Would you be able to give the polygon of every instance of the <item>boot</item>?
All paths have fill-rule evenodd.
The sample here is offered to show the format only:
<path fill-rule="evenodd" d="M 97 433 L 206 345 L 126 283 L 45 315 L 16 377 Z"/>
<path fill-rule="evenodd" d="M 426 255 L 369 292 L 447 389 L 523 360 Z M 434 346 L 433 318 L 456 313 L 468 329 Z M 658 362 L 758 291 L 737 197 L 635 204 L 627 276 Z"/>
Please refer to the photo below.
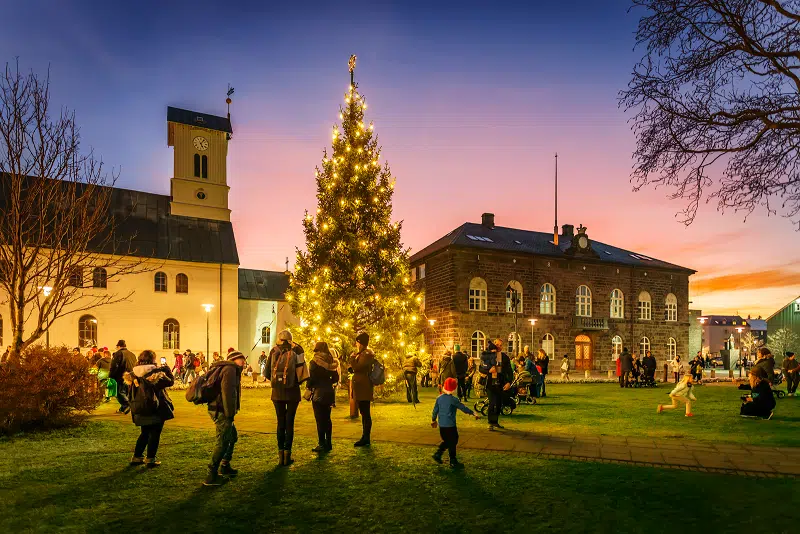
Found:
<path fill-rule="evenodd" d="M 204 486 L 218 486 L 222 484 L 222 478 L 218 475 L 217 468 L 209 466 L 208 472 L 206 477 L 203 483 Z"/>
<path fill-rule="evenodd" d="M 443 463 L 442 458 L 442 451 L 436 451 L 432 456 L 433 459 L 436 463 L 441 464 Z"/>
<path fill-rule="evenodd" d="M 354 447 L 366 447 L 370 446 L 370 443 L 369 439 L 362 437 L 361 439 L 354 443 Z"/>
<path fill-rule="evenodd" d="M 324 446 L 326 451 L 327 452 L 332 450 L 332 442 L 330 438 L 328 438 Z"/>
<path fill-rule="evenodd" d="M 294 461 L 291 457 L 291 450 L 285 450 L 284 453 L 284 457 L 283 466 L 287 466 L 291 465 Z"/>
<path fill-rule="evenodd" d="M 161 462 L 159 461 L 155 458 L 147 458 L 146 461 L 146 467 L 149 468 L 153 468 L 157 467 L 161 465 Z"/>
<path fill-rule="evenodd" d="M 145 461 L 143 457 L 132 456 L 132 457 L 129 463 L 130 466 L 136 466 L 143 465 Z"/>
<path fill-rule="evenodd" d="M 238 474 L 238 470 L 231 467 L 230 462 L 223 461 L 220 466 L 219 471 L 221 475 L 230 476 L 234 476 Z"/>
<path fill-rule="evenodd" d="M 456 459 L 451 459 L 450 462 L 450 467 L 454 469 L 461 469 L 465 466 Z"/>
<path fill-rule="evenodd" d="M 319 444 L 318 446 L 312 449 L 312 452 L 318 453 L 322 453 L 326 451 L 326 447 L 323 444 Z"/>
<path fill-rule="evenodd" d="M 285 452 L 284 450 L 280 450 L 278 451 L 279 455 L 279 461 L 278 465 L 280 466 L 287 465 L 284 463 L 285 457 Z"/>

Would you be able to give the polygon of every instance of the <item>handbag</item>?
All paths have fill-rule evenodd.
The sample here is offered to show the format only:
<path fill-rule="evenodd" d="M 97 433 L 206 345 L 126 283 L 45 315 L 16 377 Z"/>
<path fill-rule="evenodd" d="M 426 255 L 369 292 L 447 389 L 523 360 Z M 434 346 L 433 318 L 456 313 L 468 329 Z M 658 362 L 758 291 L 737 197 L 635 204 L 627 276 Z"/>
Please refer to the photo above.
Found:
<path fill-rule="evenodd" d="M 309 366 L 302 355 L 296 355 L 296 371 L 297 383 L 300 384 L 304 382 L 310 378 Z M 303 363 L 303 366 L 298 364 Z"/>

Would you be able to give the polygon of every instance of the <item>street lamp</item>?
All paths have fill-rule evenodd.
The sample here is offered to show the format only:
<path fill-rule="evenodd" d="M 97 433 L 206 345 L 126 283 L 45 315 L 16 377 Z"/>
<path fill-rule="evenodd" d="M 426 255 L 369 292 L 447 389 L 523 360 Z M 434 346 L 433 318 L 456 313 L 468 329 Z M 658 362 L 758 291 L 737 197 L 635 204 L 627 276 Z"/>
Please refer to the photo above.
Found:
<path fill-rule="evenodd" d="M 51 293 L 53 288 L 49 286 L 43 286 L 38 289 L 41 289 L 43 294 L 44 294 L 45 298 L 49 297 Z M 49 327 L 50 325 L 48 323 L 48 327 L 46 331 L 46 348 L 50 349 L 49 348 Z"/>
<path fill-rule="evenodd" d="M 209 319 L 210 313 L 214 306 L 213 304 L 203 304 L 201 305 L 205 310 L 207 318 L 207 341 L 206 358 L 208 357 L 210 346 L 210 340 Z"/>
<path fill-rule="evenodd" d="M 742 368 L 744 365 L 744 363 L 742 359 L 742 347 L 741 336 L 744 329 L 743 327 L 737 327 L 736 329 L 739 334 L 739 363 L 740 361 L 739 370 L 739 376 L 741 379 L 742 375 Z"/>
<path fill-rule="evenodd" d="M 531 348 L 535 347 L 534 327 L 538 319 L 532 318 L 528 320 L 530 322 L 531 326 Z"/>

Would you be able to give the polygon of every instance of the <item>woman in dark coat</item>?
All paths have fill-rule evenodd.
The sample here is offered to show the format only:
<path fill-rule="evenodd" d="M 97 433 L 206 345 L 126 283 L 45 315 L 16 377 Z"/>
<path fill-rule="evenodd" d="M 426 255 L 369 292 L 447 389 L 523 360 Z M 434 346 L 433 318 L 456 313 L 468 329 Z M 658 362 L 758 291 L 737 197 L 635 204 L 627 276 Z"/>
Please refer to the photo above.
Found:
<path fill-rule="evenodd" d="M 745 416 L 767 418 L 771 416 L 776 404 L 766 371 L 758 367 L 751 368 L 749 376 L 749 388 L 752 394 L 744 398 L 740 411 L 740 415 Z M 745 387 L 740 386 L 739 389 L 745 389 Z"/>
<path fill-rule="evenodd" d="M 499 416 L 501 412 L 503 403 L 503 396 L 510 387 L 513 377 L 513 371 L 510 358 L 502 351 L 502 340 L 498 339 L 493 342 L 488 342 L 486 350 L 482 354 L 481 372 L 488 375 L 487 386 L 487 392 L 489 401 L 488 414 L 489 429 L 503 428 L 499 423 Z"/>
<path fill-rule="evenodd" d="M 318 341 L 314 348 L 314 355 L 309 365 L 310 378 L 307 382 L 307 388 L 312 391 L 311 402 L 316 422 L 318 437 L 318 446 L 311 451 L 321 453 L 332 450 L 332 433 L 331 410 L 335 400 L 334 384 L 338 383 L 339 377 L 338 369 L 339 363 L 330 353 L 327 343 Z"/>
<path fill-rule="evenodd" d="M 373 385 L 370 379 L 370 372 L 375 359 L 374 353 L 368 348 L 369 338 L 368 333 L 362 332 L 356 338 L 356 346 L 357 352 L 351 357 L 349 370 L 353 372 L 351 394 L 355 401 L 362 419 L 362 437 L 353 445 L 357 447 L 370 446 L 372 422 L 370 410 L 370 404 L 373 400 Z"/>
<path fill-rule="evenodd" d="M 277 430 L 276 434 L 279 454 L 279 465 L 287 466 L 293 463 L 291 456 L 293 441 L 295 419 L 299 403 L 301 399 L 300 384 L 308 376 L 304 371 L 305 361 L 303 348 L 293 342 L 291 334 L 287 329 L 278 334 L 279 344 L 274 347 L 270 353 L 265 368 L 266 374 L 265 378 L 271 381 L 271 399 L 275 408 L 277 423 Z"/>
<path fill-rule="evenodd" d="M 137 363 L 132 372 L 124 372 L 123 379 L 130 391 L 130 405 L 133 423 L 141 428 L 130 463 L 131 466 L 146 464 L 148 468 L 158 467 L 161 463 L 155 459 L 160 441 L 160 437 L 165 421 L 174 418 L 172 402 L 165 389 L 174 385 L 174 378 L 167 364 L 158 368 L 155 364 L 157 354 L 150 350 L 145 350 L 139 355 Z M 146 460 L 143 455 L 146 449 L 147 453 Z"/>

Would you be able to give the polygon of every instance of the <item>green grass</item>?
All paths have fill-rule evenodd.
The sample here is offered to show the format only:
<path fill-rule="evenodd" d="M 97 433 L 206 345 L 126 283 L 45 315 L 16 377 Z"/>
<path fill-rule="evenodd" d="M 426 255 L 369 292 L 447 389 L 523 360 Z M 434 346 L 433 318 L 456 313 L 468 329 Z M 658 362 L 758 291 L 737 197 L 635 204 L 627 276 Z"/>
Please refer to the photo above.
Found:
<path fill-rule="evenodd" d="M 126 468 L 137 430 L 130 424 L 92 422 L 80 428 L 0 440 L 0 532 L 332 532 L 533 532 L 551 530 L 562 532 L 673 532 L 681 525 L 709 532 L 792 532 L 797 525 L 788 510 L 799 509 L 796 479 L 760 479 L 642 467 L 536 459 L 524 454 L 461 451 L 468 469 L 457 473 L 430 461 L 431 448 L 376 444 L 369 450 L 354 450 L 350 443 L 334 440 L 334 452 L 320 460 L 307 451 L 313 445 L 305 438 L 296 439 L 296 464 L 290 468 L 276 468 L 274 436 L 241 433 L 234 464 L 241 472 L 238 478 L 219 488 L 204 488 L 200 484 L 213 442 L 210 430 L 178 430 L 167 423 L 159 456 L 165 464 L 156 470 Z"/>

